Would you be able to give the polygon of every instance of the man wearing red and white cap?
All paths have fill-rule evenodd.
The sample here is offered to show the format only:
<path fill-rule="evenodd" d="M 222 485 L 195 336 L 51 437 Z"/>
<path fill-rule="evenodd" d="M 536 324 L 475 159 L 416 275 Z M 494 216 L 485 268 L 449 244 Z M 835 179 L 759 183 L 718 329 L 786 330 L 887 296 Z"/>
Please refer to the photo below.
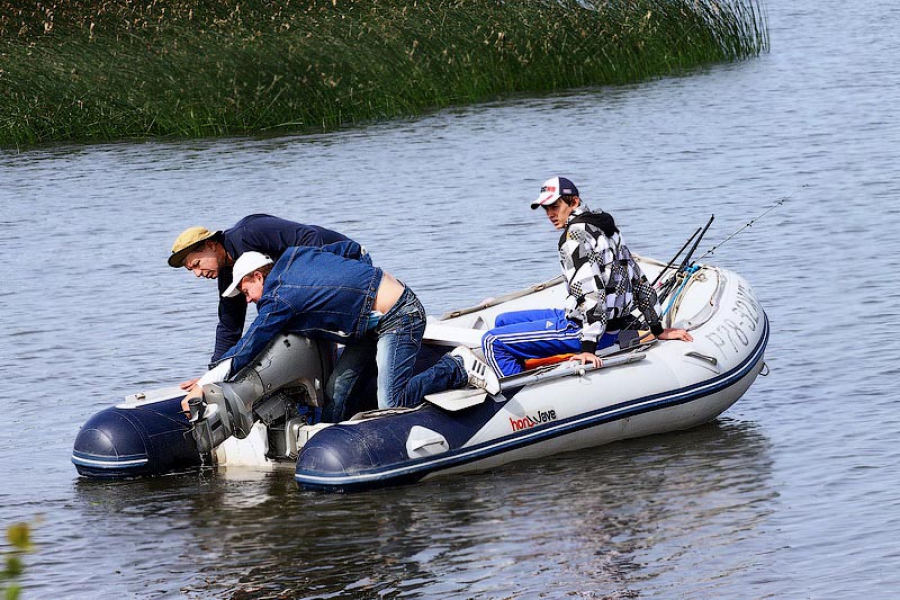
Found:
<path fill-rule="evenodd" d="M 530 204 L 532 209 L 543 208 L 554 227 L 563 231 L 558 244 L 559 257 L 568 292 L 564 309 L 547 309 L 520 311 L 500 314 L 495 318 L 495 327 L 482 337 L 482 345 L 488 364 L 501 376 L 509 376 L 522 371 L 525 360 L 570 353 L 583 364 L 601 365 L 595 350 L 614 344 L 620 329 L 633 328 L 634 318 L 630 315 L 636 309 L 640 311 L 654 335 L 661 339 L 693 340 L 688 332 L 681 329 L 664 329 L 660 322 L 657 295 L 626 246 L 612 216 L 604 212 L 591 212 L 582 201 L 577 188 L 572 181 L 564 177 L 554 177 L 544 182 L 539 197 Z"/>

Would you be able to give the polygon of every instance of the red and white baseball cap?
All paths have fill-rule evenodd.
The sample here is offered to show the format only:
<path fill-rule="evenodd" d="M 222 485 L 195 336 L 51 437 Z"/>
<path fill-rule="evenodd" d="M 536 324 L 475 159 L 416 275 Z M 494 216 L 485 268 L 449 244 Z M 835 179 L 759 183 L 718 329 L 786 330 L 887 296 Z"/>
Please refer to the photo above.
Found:
<path fill-rule="evenodd" d="M 547 206 L 552 204 L 558 200 L 561 196 L 579 196 L 578 188 L 568 179 L 563 177 L 553 177 L 542 184 L 540 196 L 531 203 L 531 208 L 535 209 L 541 206 Z"/>

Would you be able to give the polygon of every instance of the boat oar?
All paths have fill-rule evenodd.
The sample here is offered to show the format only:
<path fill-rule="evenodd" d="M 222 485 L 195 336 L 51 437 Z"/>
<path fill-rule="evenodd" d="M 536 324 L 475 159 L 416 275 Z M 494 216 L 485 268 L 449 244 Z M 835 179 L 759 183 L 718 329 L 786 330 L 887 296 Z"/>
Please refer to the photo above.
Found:
<path fill-rule="evenodd" d="M 438 393 L 425 395 L 425 400 L 449 412 L 456 412 L 482 403 L 488 396 L 487 392 L 480 389 L 465 388 L 461 389 L 456 389 Z"/>
<path fill-rule="evenodd" d="M 574 375 L 581 376 L 589 372 L 635 362 L 643 359 L 647 356 L 642 352 L 632 352 L 626 355 L 603 358 L 600 366 L 584 365 L 570 361 L 548 370 L 511 376 L 500 380 L 501 391 L 541 382 L 549 381 Z M 484 401 L 489 395 L 482 389 L 465 388 L 426 395 L 425 400 L 445 410 L 453 412 L 474 406 Z"/>

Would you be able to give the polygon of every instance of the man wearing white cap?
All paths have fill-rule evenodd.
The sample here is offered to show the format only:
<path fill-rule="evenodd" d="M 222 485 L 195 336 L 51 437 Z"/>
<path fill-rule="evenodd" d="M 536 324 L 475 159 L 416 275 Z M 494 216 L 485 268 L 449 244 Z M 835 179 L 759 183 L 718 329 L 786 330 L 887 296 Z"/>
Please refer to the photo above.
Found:
<path fill-rule="evenodd" d="M 326 339 L 346 345 L 326 386 L 326 403 L 322 419 L 334 423 L 349 417 L 348 396 L 374 352 L 378 369 L 377 390 L 379 408 L 416 406 L 428 394 L 472 384 L 495 394 L 499 392 L 499 383 L 495 374 L 467 348 L 459 348 L 444 356 L 427 371 L 414 376 L 414 368 L 425 328 L 425 311 L 414 293 L 390 274 L 362 259 L 361 247 L 350 240 L 320 247 L 291 247 L 277 262 L 257 252 L 246 252 L 234 263 L 234 281 L 222 294 L 227 297 L 245 296 L 246 302 L 257 302 L 258 315 L 238 343 L 221 358 L 231 358 L 230 376 L 235 375 L 258 355 L 277 334 L 289 332 L 313 339 Z"/>
<path fill-rule="evenodd" d="M 295 246 L 320 246 L 350 239 L 339 233 L 319 226 L 302 224 L 264 214 L 255 214 L 243 218 L 232 227 L 223 231 L 212 231 L 200 226 L 191 227 L 180 234 L 173 244 L 168 263 L 173 268 L 185 268 L 197 277 L 217 280 L 219 297 L 218 314 L 219 320 L 211 363 L 215 362 L 240 339 L 246 317 L 246 304 L 242 299 L 221 297 L 222 292 L 233 282 L 232 270 L 234 263 L 244 252 L 254 251 L 269 255 L 276 260 L 289 248 Z M 196 380 L 183 382 L 182 387 L 188 389 Z"/>
<path fill-rule="evenodd" d="M 564 309 L 527 310 L 500 314 L 495 318 L 495 327 L 482 338 L 482 347 L 488 363 L 500 376 L 509 376 L 522 371 L 526 359 L 547 357 L 562 354 L 571 354 L 583 364 L 601 365 L 595 350 L 614 344 L 619 330 L 633 326 L 632 312 L 636 309 L 641 312 L 653 334 L 661 339 L 693 340 L 688 332 L 681 329 L 664 329 L 660 323 L 658 302 L 656 294 L 625 244 L 612 216 L 604 212 L 591 212 L 582 201 L 573 182 L 563 177 L 553 177 L 542 184 L 540 196 L 530 204 L 532 209 L 543 208 L 554 227 L 563 231 L 558 244 L 559 257 L 568 292 Z"/>

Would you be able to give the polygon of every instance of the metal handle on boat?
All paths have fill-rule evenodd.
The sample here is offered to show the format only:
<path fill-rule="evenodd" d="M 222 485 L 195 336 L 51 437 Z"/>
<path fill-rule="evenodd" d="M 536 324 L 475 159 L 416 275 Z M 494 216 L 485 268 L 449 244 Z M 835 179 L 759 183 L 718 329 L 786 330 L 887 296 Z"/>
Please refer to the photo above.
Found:
<path fill-rule="evenodd" d="M 690 351 L 684 354 L 688 356 L 700 359 L 710 363 L 710 364 L 717 367 L 717 358 L 710 356 L 694 351 Z"/>
<path fill-rule="evenodd" d="M 644 359 L 647 354 L 639 353 L 631 353 L 626 355 L 604 358 L 600 367 L 596 367 L 568 362 L 547 371 L 519 376 L 514 376 L 501 380 L 501 389 L 507 389 L 544 381 L 575 375 L 581 377 L 591 372 L 612 367 L 632 363 Z"/>
<path fill-rule="evenodd" d="M 616 366 L 628 364 L 645 359 L 647 355 L 639 350 L 635 350 L 625 355 L 604 358 L 601 367 L 596 367 L 570 362 L 541 371 L 512 376 L 501 380 L 501 391 L 518 388 L 535 383 L 567 377 L 574 375 L 582 377 L 591 372 Z M 482 390 L 465 389 L 463 390 L 452 390 L 424 396 L 428 401 L 446 410 L 453 411 L 461 410 L 479 404 L 485 400 L 487 393 Z M 495 401 L 506 401 L 502 394 L 494 397 Z"/>

